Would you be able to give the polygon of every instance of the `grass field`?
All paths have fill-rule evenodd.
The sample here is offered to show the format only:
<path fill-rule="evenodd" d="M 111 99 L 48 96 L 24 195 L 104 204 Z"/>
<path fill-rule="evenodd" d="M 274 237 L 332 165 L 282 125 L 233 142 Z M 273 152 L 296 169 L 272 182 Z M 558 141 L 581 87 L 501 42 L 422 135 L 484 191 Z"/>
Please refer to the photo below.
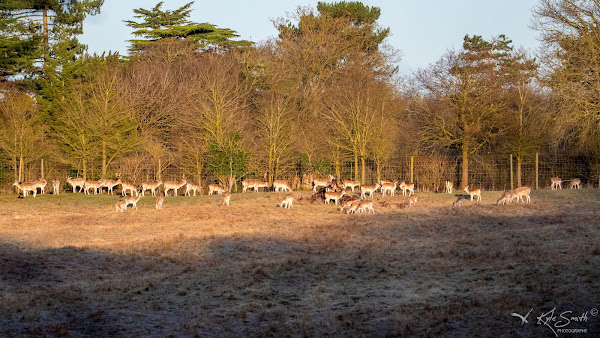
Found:
<path fill-rule="evenodd" d="M 346 336 L 550 336 L 566 310 L 568 317 L 586 315 L 586 322 L 570 322 L 566 328 L 588 330 L 586 337 L 600 336 L 600 317 L 590 310 L 600 308 L 600 192 L 596 190 L 560 191 L 541 190 L 532 192 L 532 204 L 493 205 L 501 192 L 484 192 L 481 204 L 466 200 L 464 208 L 450 208 L 455 197 L 444 194 L 420 194 L 417 207 L 396 209 L 375 208 L 376 214 L 347 215 L 339 213 L 334 205 L 309 204 L 310 192 L 294 193 L 305 198 L 289 210 L 274 207 L 283 193 L 261 193 L 233 194 L 230 208 L 218 207 L 219 196 L 167 197 L 162 211 L 155 211 L 153 197 L 142 198 L 137 210 L 115 213 L 116 196 L 86 196 L 82 194 L 40 195 L 17 200 L 16 195 L 0 195 L 0 336 L 321 336 L 325 335 Z M 539 325 L 537 317 L 555 308 L 557 320 Z M 532 308 L 527 324 L 510 313 L 526 314 Z M 386 200 L 403 202 L 401 195 Z"/>

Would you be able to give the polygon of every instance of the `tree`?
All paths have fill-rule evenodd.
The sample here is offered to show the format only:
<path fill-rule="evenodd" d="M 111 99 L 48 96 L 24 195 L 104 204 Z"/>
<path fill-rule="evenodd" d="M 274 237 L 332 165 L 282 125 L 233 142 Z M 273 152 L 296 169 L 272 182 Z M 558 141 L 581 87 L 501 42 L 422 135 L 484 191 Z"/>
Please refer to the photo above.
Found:
<path fill-rule="evenodd" d="M 559 139 L 572 141 L 579 149 L 587 151 L 593 154 L 600 154 L 597 139 L 600 129 L 600 36 L 598 32 L 600 25 L 600 2 L 593 0 L 542 0 L 534 11 L 535 19 L 535 28 L 541 32 L 546 53 L 543 60 L 546 64 L 543 80 L 545 84 L 550 87 L 560 102 L 555 120 Z"/>
<path fill-rule="evenodd" d="M 528 58 L 526 51 L 520 50 L 512 53 L 510 62 L 506 68 L 508 80 L 505 97 L 507 104 L 505 113 L 500 116 L 500 123 L 502 127 L 501 136 L 499 140 L 504 148 L 515 155 L 517 162 L 517 186 L 520 187 L 522 182 L 522 162 L 525 155 L 538 149 L 547 139 L 546 135 L 549 129 L 548 108 L 537 82 L 537 72 L 538 66 L 535 59 Z"/>
<path fill-rule="evenodd" d="M 132 46 L 130 51 L 142 51 L 148 46 L 161 39 L 187 39 L 194 42 L 197 49 L 218 48 L 226 48 L 240 46 L 249 46 L 251 42 L 243 40 L 232 40 L 239 37 L 235 31 L 227 28 L 219 28 L 213 24 L 205 23 L 195 23 L 188 20 L 191 12 L 191 7 L 194 2 L 190 2 L 183 6 L 173 11 L 160 9 L 164 2 L 160 1 L 155 7 L 150 10 L 139 8 L 134 10 L 135 18 L 143 20 L 139 22 L 128 20 L 125 21 L 126 25 L 136 30 L 132 33 L 137 37 L 141 37 L 144 39 L 138 39 L 130 40 Z"/>
<path fill-rule="evenodd" d="M 14 172 L 15 180 L 23 181 L 23 167 L 29 163 L 40 158 L 45 154 L 46 134 L 46 126 L 40 121 L 40 110 L 34 98 L 27 93 L 17 91 L 15 88 L 8 88 L 0 92 L 2 99 L 0 99 L 0 149 L 7 159 L 11 160 Z"/>
<path fill-rule="evenodd" d="M 324 105 L 328 100 L 325 95 L 326 88 L 343 77 L 342 73 L 348 68 L 354 65 L 365 68 L 387 79 L 394 71 L 392 60 L 394 56 L 393 50 L 382 48 L 382 42 L 389 34 L 389 29 L 379 29 L 376 22 L 380 13 L 379 8 L 365 6 L 358 2 L 344 3 L 319 3 L 318 11 L 308 8 L 298 8 L 294 16 L 295 21 L 282 19 L 273 21 L 279 32 L 278 39 L 272 41 L 268 47 L 272 50 L 271 64 L 277 64 L 288 85 L 288 92 L 294 103 L 292 109 L 297 130 L 294 145 L 307 159 L 310 167 L 320 158 L 327 158 L 331 153 L 336 154 L 336 164 L 342 157 L 336 146 L 330 147 L 333 143 L 327 142 L 326 137 L 314 137 L 314 135 L 326 136 L 328 131 L 321 121 L 323 117 Z"/>
<path fill-rule="evenodd" d="M 75 37 L 83 32 L 83 21 L 87 15 L 94 15 L 99 13 L 104 0 L 72 0 L 68 1 L 52 0 L 11 0 L 0 3 L 0 61 L 0 76 L 4 77 L 17 74 L 22 74 L 30 78 L 35 74 L 45 74 L 50 71 L 57 71 L 61 65 L 50 66 L 46 62 L 62 53 L 57 51 L 55 47 L 66 42 L 78 51 L 77 55 L 81 56 L 84 48 Z"/>
<path fill-rule="evenodd" d="M 464 40 L 463 50 L 459 52 L 450 51 L 437 62 L 428 68 L 417 73 L 416 78 L 424 92 L 424 97 L 417 99 L 418 114 L 422 114 L 420 133 L 421 138 L 430 145 L 439 145 L 459 149 L 462 157 L 461 178 L 461 188 L 468 185 L 468 168 L 469 156 L 477 152 L 497 135 L 499 130 L 495 120 L 504 107 L 499 93 L 506 80 L 505 67 L 509 59 L 510 45 L 511 41 L 501 35 L 488 42 L 477 36 L 471 37 L 467 35 Z"/>

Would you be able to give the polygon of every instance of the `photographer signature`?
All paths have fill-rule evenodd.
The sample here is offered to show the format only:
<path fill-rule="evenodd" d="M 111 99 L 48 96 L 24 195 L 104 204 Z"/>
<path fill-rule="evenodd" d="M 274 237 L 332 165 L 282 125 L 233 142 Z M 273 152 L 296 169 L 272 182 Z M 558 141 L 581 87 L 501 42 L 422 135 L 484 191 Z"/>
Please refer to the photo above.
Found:
<path fill-rule="evenodd" d="M 588 311 L 583 312 L 580 316 L 573 314 L 573 311 L 564 311 L 560 313 L 556 313 L 556 307 L 547 312 L 543 313 L 537 317 L 537 325 L 542 325 L 550 328 L 556 337 L 558 337 L 558 333 L 578 331 L 585 332 L 588 330 L 584 329 L 567 329 L 568 326 L 573 323 L 583 323 L 588 322 L 588 315 L 596 317 L 598 314 L 598 310 L 594 308 Z M 528 323 L 527 319 L 529 315 L 533 310 L 533 308 L 524 316 L 514 312 L 510 315 L 521 319 L 521 325 Z"/>

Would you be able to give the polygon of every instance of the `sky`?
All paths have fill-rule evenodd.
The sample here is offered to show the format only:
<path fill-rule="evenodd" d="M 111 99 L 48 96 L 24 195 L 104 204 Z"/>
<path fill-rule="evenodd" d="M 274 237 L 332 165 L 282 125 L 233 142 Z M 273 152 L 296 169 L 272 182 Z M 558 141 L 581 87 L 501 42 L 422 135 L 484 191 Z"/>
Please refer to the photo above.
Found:
<path fill-rule="evenodd" d="M 380 7 L 381 15 L 378 21 L 380 25 L 391 29 L 391 35 L 386 42 L 394 48 L 400 50 L 402 57 L 398 65 L 400 72 L 409 75 L 420 68 L 424 68 L 438 60 L 446 51 L 460 49 L 465 35 L 480 35 L 487 40 L 502 33 L 513 41 L 514 47 L 523 47 L 534 52 L 539 48 L 538 33 L 529 28 L 532 18 L 531 10 L 536 6 L 538 0 L 372 0 L 363 0 L 364 5 Z M 190 20 L 199 23 L 208 22 L 222 28 L 234 29 L 243 39 L 259 42 L 276 36 L 277 32 L 271 20 L 282 17 L 286 17 L 299 6 L 310 6 L 316 9 L 317 1 L 295 0 L 245 0 L 213 1 L 196 0 L 192 7 Z M 116 51 L 123 55 L 127 54 L 128 40 L 133 38 L 131 29 L 124 24 L 123 20 L 133 20 L 133 8 L 152 9 L 160 0 L 105 0 L 99 15 L 88 17 L 84 22 L 84 33 L 80 41 L 88 46 L 89 53 L 98 53 Z M 165 0 L 162 9 L 174 10 L 186 4 L 189 0 Z M 331 3 L 336 0 L 324 0 Z"/>

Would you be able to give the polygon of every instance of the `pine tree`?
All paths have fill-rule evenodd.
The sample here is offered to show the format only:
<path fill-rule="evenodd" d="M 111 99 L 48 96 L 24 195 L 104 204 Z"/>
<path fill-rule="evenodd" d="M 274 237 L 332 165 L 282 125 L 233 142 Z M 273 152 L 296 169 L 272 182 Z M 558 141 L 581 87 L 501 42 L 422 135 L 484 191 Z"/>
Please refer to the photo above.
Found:
<path fill-rule="evenodd" d="M 55 65 L 51 68 L 47 64 L 60 53 L 55 47 L 64 48 L 65 44 L 70 46 L 69 51 L 77 50 L 76 55 L 81 55 L 85 48 L 77 41 L 76 36 L 83 32 L 83 21 L 87 15 L 93 15 L 99 13 L 103 0 L 8 0 L 0 2 L 0 76 L 4 78 L 13 75 L 20 74 L 31 78 L 38 74 L 43 78 L 47 72 L 62 68 L 63 64 Z M 75 56 L 65 58 L 71 61 Z"/>
<path fill-rule="evenodd" d="M 130 40 L 132 45 L 130 51 L 140 51 L 159 40 L 168 38 L 181 39 L 188 39 L 193 41 L 197 48 L 202 49 L 218 47 L 222 47 L 226 48 L 240 46 L 246 46 L 252 43 L 245 40 L 232 40 L 239 37 L 236 31 L 226 28 L 219 28 L 215 25 L 207 23 L 196 23 L 188 20 L 191 12 L 191 7 L 194 2 L 191 2 L 175 10 L 161 10 L 163 3 L 161 0 L 155 7 L 150 10 L 139 8 L 134 10 L 135 18 L 141 19 L 141 22 L 130 20 L 125 21 L 126 25 L 135 29 L 134 36 L 144 38 Z"/>

